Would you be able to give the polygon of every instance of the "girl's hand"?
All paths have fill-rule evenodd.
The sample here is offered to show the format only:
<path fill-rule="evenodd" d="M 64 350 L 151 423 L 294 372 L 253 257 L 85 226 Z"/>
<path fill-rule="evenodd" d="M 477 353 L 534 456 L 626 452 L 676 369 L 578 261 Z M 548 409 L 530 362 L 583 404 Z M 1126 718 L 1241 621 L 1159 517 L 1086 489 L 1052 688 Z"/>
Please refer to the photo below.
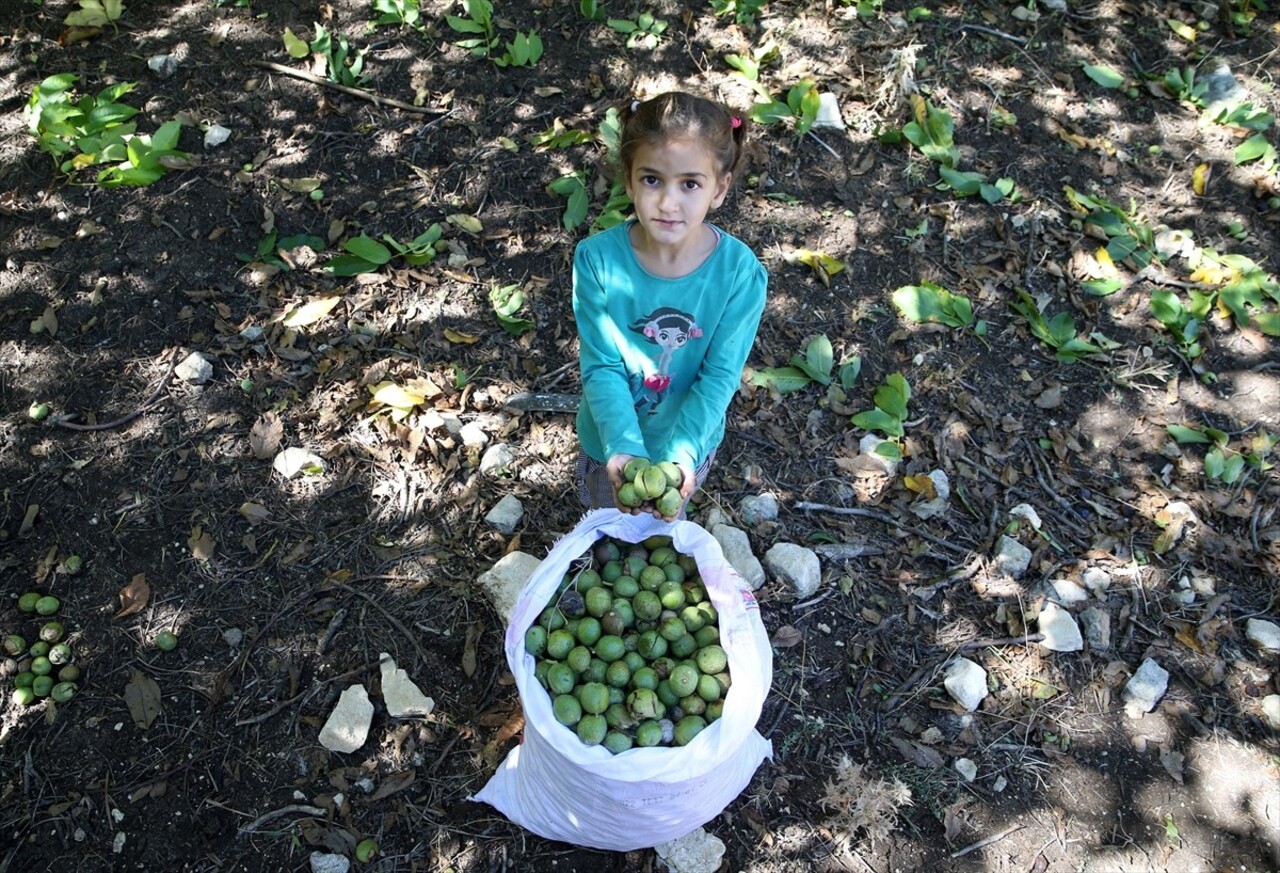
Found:
<path fill-rule="evenodd" d="M 616 508 L 622 512 L 634 515 L 639 513 L 637 508 L 623 506 L 617 499 L 618 490 L 626 480 L 623 475 L 623 467 L 636 456 L 630 454 L 620 453 L 609 458 L 605 467 L 606 473 L 611 487 Z"/>
<path fill-rule="evenodd" d="M 692 469 L 682 464 L 676 464 L 681 474 L 681 483 L 679 489 L 681 499 L 679 509 L 673 514 L 669 516 L 663 516 L 655 507 L 653 515 L 667 522 L 677 520 L 687 505 L 693 493 L 696 489 L 696 479 Z"/>

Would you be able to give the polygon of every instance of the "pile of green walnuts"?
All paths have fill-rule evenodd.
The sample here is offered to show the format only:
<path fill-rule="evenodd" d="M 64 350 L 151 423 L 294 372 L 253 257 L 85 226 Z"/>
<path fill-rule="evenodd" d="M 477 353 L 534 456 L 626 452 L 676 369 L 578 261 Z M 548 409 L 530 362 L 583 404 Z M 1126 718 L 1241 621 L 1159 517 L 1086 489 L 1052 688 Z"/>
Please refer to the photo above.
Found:
<path fill-rule="evenodd" d="M 730 680 L 727 654 L 720 644 L 717 611 L 708 596 L 694 559 L 673 549 L 670 537 L 653 536 L 636 545 L 607 536 L 574 562 L 534 625 L 525 634 L 525 648 L 536 660 L 535 677 L 551 697 L 554 717 L 587 745 L 602 745 L 615 755 L 636 747 L 684 745 L 722 715 Z"/>
<path fill-rule="evenodd" d="M 49 698 L 57 702 L 67 702 L 77 693 L 81 670 L 75 663 L 70 645 L 64 641 L 65 629 L 63 623 L 54 617 L 62 605 L 57 597 L 32 591 L 22 594 L 18 600 L 18 611 L 49 619 L 39 628 L 37 638 L 30 643 L 19 633 L 9 633 L 3 638 L 2 645 L 6 654 L 13 659 L 16 670 L 12 695 L 13 702 L 23 707 L 44 698 Z"/>

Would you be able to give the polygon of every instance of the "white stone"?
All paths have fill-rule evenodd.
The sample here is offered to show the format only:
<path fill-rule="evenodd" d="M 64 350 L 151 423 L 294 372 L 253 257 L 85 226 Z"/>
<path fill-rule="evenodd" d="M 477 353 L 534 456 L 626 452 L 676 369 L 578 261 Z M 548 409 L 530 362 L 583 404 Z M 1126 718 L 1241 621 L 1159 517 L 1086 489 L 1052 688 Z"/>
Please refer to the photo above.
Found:
<path fill-rule="evenodd" d="M 1065 609 L 1053 602 L 1049 602 L 1042 608 L 1037 622 L 1039 631 L 1044 637 L 1040 644 L 1051 651 L 1064 652 L 1080 651 L 1083 647 L 1083 638 L 1074 617 Z"/>
<path fill-rule="evenodd" d="M 889 476 L 896 476 L 900 460 L 879 454 L 876 450 L 879 445 L 889 442 L 873 434 L 867 434 L 859 441 L 859 448 L 862 455 L 873 461 Z"/>
<path fill-rule="evenodd" d="M 485 522 L 503 534 L 512 535 L 523 518 L 524 510 L 522 502 L 512 494 L 507 494 L 489 512 L 485 518 Z"/>
<path fill-rule="evenodd" d="M 222 633 L 222 638 L 227 645 L 232 648 L 237 648 L 243 640 L 244 636 L 243 631 L 238 628 L 229 628 Z"/>
<path fill-rule="evenodd" d="M 1051 582 L 1057 602 L 1065 606 L 1086 601 L 1089 597 L 1088 593 L 1081 585 L 1070 579 L 1058 579 Z"/>
<path fill-rule="evenodd" d="M 521 590 L 541 562 L 538 558 L 520 551 L 514 551 L 505 555 L 489 570 L 478 577 L 478 582 L 485 591 L 495 609 L 502 617 L 504 621 L 509 621 Z"/>
<path fill-rule="evenodd" d="M 207 383 L 213 377 L 213 366 L 211 362 L 198 352 L 193 352 L 176 365 L 174 372 L 177 377 L 189 383 L 198 385 Z"/>
<path fill-rule="evenodd" d="M 1111 581 L 1111 575 L 1104 569 L 1097 567 L 1089 567 L 1083 572 L 1082 576 L 1085 587 L 1098 599 L 1105 600 Z"/>
<path fill-rule="evenodd" d="M 434 708 L 434 701 L 425 695 L 409 677 L 406 671 L 398 666 L 388 653 L 382 652 L 380 656 L 381 688 L 383 699 L 389 714 L 393 717 L 417 717 L 430 715 Z"/>
<path fill-rule="evenodd" d="M 1204 599 L 1209 599 L 1216 595 L 1216 581 L 1214 577 L 1210 575 L 1195 574 L 1190 578 L 1190 586 L 1197 596 Z"/>
<path fill-rule="evenodd" d="M 708 529 L 712 536 L 720 545 L 726 560 L 743 579 L 752 591 L 758 590 L 765 583 L 766 575 L 760 560 L 753 553 L 748 535 L 740 529 L 726 524 L 718 524 Z"/>
<path fill-rule="evenodd" d="M 510 468 L 516 459 L 510 447 L 505 444 L 499 443 L 488 448 L 484 453 L 480 462 L 480 473 L 488 475 L 500 475 L 510 472 Z"/>
<path fill-rule="evenodd" d="M 1274 731 L 1280 732 L 1280 694 L 1272 694 L 1263 698 L 1261 702 L 1261 711 L 1263 719 L 1270 729 Z"/>
<path fill-rule="evenodd" d="M 300 447 L 289 447 L 280 451 L 273 460 L 273 469 L 285 479 L 291 479 L 302 473 L 313 475 L 324 472 L 327 466 L 323 458 L 308 450 Z"/>
<path fill-rule="evenodd" d="M 790 584 L 794 589 L 797 598 L 802 600 L 811 596 L 816 592 L 821 582 L 821 570 L 819 558 L 811 549 L 791 543 L 780 542 L 774 545 L 766 554 L 763 562 L 766 569 L 776 577 Z"/>
<path fill-rule="evenodd" d="M 966 782 L 973 782 L 976 778 L 978 769 L 976 763 L 968 758 L 962 757 L 955 760 L 954 765 L 955 770 L 959 773 Z"/>
<path fill-rule="evenodd" d="M 953 661 L 946 669 L 944 675 L 944 687 L 951 696 L 969 712 L 976 711 L 988 694 L 987 675 L 985 669 L 975 662 L 963 658 Z"/>
<path fill-rule="evenodd" d="M 1246 637 L 1257 646 L 1262 649 L 1273 652 L 1280 652 L 1280 626 L 1272 622 L 1254 618 L 1246 621 Z"/>
<path fill-rule="evenodd" d="M 459 434 L 465 447 L 478 448 L 485 446 L 489 443 L 489 436 L 476 422 L 470 422 L 462 425 Z"/>
<path fill-rule="evenodd" d="M 1001 774 L 995 780 L 992 786 L 993 793 L 1002 793 L 1007 788 L 1008 782 L 1007 778 Z"/>
<path fill-rule="evenodd" d="M 231 134 L 231 130 L 220 124 L 212 124 L 204 131 L 203 143 L 205 149 L 213 149 L 227 142 Z"/>
<path fill-rule="evenodd" d="M 355 684 L 347 688 L 340 696 L 337 704 L 319 733 L 319 742 L 326 748 L 332 751 L 347 753 L 357 750 L 365 743 L 372 720 L 374 708 L 363 685 Z"/>
<path fill-rule="evenodd" d="M 1080 613 L 1080 621 L 1083 626 L 1083 634 L 1091 650 L 1104 651 L 1110 648 L 1111 641 L 1110 614 L 1104 609 L 1097 607 L 1092 607 Z"/>
<path fill-rule="evenodd" d="M 239 336 L 249 342 L 256 342 L 265 336 L 265 329 L 259 325 L 248 325 L 239 332 Z"/>
<path fill-rule="evenodd" d="M 1034 530 L 1039 531 L 1042 525 L 1042 522 L 1036 510 L 1029 504 L 1023 503 L 1017 505 L 1010 510 L 1009 514 L 1011 518 L 1017 518 L 1022 519 L 1028 522 Z"/>
<path fill-rule="evenodd" d="M 161 54 L 150 57 L 147 61 L 147 66 L 158 78 L 163 79 L 169 78 L 178 69 L 178 61 L 173 55 L 167 54 Z"/>
<path fill-rule="evenodd" d="M 929 472 L 928 477 L 933 484 L 935 497 L 925 501 L 914 503 L 910 506 L 910 510 L 913 514 L 922 519 L 929 519 L 944 514 L 950 507 L 949 499 L 950 493 L 949 479 L 946 473 L 940 469 Z"/>
<path fill-rule="evenodd" d="M 819 105 L 812 127 L 817 128 L 824 128 L 844 130 L 846 126 L 841 114 L 836 95 L 829 92 L 821 92 L 819 96 Z"/>
<path fill-rule="evenodd" d="M 707 530 L 711 531 L 716 527 L 722 524 L 728 524 L 729 522 L 722 509 L 717 505 L 712 505 L 706 511 L 702 517 L 701 525 Z"/>
<path fill-rule="evenodd" d="M 1168 687 L 1169 673 L 1154 660 L 1149 658 L 1143 661 L 1139 668 L 1127 682 L 1122 692 L 1122 698 L 1125 702 L 1127 714 L 1132 718 L 1140 717 L 1143 713 L 1150 712 L 1164 695 Z"/>
<path fill-rule="evenodd" d="M 770 493 L 747 496 L 739 504 L 739 516 L 745 524 L 753 526 L 761 522 L 776 520 L 778 516 L 779 506 L 776 496 Z"/>
<path fill-rule="evenodd" d="M 655 847 L 655 853 L 666 865 L 670 873 L 715 873 L 720 867 L 726 848 L 724 842 L 700 827 L 676 840 L 661 844 Z"/>
<path fill-rule="evenodd" d="M 1002 535 L 997 544 L 995 563 L 998 570 L 1015 579 L 1020 578 L 1029 567 L 1032 556 L 1031 551 L 1016 540 L 1006 535 Z"/>
<path fill-rule="evenodd" d="M 347 856 L 335 853 L 312 852 L 309 859 L 311 873 L 348 873 L 351 866 L 350 860 Z"/>

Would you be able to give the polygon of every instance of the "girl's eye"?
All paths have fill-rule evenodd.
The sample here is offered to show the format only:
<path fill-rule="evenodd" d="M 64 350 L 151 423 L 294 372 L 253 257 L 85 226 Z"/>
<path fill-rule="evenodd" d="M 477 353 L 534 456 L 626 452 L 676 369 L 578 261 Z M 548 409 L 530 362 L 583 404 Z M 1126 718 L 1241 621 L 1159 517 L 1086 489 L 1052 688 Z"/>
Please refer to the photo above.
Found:
<path fill-rule="evenodd" d="M 694 180 L 686 180 L 684 184 L 686 190 L 696 190 L 701 187 L 698 182 Z"/>
<path fill-rule="evenodd" d="M 646 186 L 651 186 L 656 185 L 658 181 L 657 177 L 650 175 L 646 175 L 641 178 L 641 182 Z"/>

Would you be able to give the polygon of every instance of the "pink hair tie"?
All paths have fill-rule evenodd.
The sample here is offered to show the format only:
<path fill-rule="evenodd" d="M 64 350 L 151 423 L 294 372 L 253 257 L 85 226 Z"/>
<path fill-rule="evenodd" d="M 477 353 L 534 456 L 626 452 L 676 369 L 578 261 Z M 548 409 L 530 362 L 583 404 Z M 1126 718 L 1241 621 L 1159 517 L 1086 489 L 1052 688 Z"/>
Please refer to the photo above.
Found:
<path fill-rule="evenodd" d="M 742 126 L 742 119 L 737 116 L 731 116 L 731 127 L 736 130 Z"/>

